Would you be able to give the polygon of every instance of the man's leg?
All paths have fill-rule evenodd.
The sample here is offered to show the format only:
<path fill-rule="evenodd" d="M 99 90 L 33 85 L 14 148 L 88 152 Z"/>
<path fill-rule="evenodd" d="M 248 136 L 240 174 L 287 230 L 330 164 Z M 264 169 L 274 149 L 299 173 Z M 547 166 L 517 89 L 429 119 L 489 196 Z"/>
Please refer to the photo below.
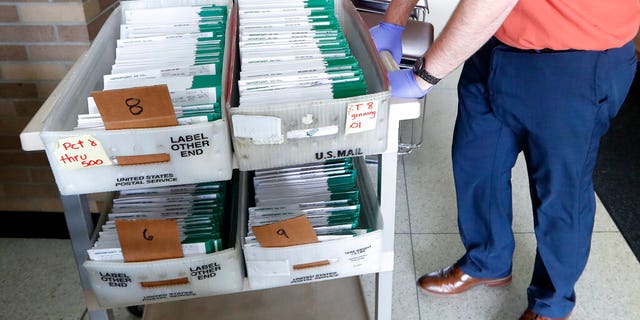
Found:
<path fill-rule="evenodd" d="M 595 203 L 592 179 L 600 138 L 606 131 L 610 121 L 616 114 L 627 92 L 635 70 L 635 59 L 632 45 L 628 43 L 625 47 L 604 52 L 570 52 L 538 53 L 511 51 L 504 51 L 497 54 L 496 78 L 492 86 L 496 98 L 492 101 L 500 118 L 507 123 L 516 123 L 525 127 L 527 132 L 524 149 L 529 175 L 534 217 L 534 224 L 538 247 L 532 280 L 528 292 L 530 309 L 538 315 L 555 318 L 567 317 L 575 305 L 574 286 L 584 269 L 588 258 L 595 211 Z"/>
<path fill-rule="evenodd" d="M 511 227 L 511 171 L 520 150 L 515 134 L 496 117 L 489 102 L 488 79 L 490 75 L 493 47 L 499 43 L 492 39 L 465 63 L 458 87 L 459 102 L 457 119 L 453 137 L 452 156 L 458 208 L 458 221 L 461 238 L 467 252 L 455 265 L 422 276 L 418 281 L 418 286 L 427 293 L 446 295 L 461 293 L 477 285 L 498 286 L 508 284 L 511 280 L 511 270 L 514 242 Z"/>
<path fill-rule="evenodd" d="M 490 103 L 490 92 L 488 88 L 493 51 L 496 41 L 491 41 L 466 62 L 458 85 L 459 105 L 453 140 L 452 154 L 458 211 L 458 225 L 462 241 L 466 249 L 466 253 L 457 263 L 463 272 L 475 278 L 502 278 L 511 274 L 512 257 L 514 248 L 514 241 L 511 227 L 512 217 L 511 170 L 514 165 L 520 149 L 516 136 L 513 131 L 497 118 Z"/>

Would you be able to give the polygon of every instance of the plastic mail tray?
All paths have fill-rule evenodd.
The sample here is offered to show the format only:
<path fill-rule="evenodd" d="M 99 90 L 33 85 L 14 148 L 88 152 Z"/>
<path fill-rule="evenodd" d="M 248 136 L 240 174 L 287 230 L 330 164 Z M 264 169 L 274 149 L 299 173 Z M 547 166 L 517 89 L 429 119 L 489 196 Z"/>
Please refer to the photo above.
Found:
<path fill-rule="evenodd" d="M 232 86 L 229 108 L 231 117 L 234 152 L 241 170 L 252 170 L 308 163 L 330 159 L 382 153 L 387 149 L 387 140 L 389 120 L 389 106 L 390 94 L 388 81 L 379 57 L 364 23 L 351 2 L 347 0 L 335 0 L 335 13 L 349 44 L 352 55 L 357 59 L 363 72 L 369 94 L 340 99 L 318 100 L 309 102 L 276 104 L 265 101 L 264 105 L 243 108 L 239 103 L 237 85 Z M 346 131 L 348 105 L 372 102 L 378 103 L 378 110 L 375 122 L 375 126 L 372 130 L 350 133 Z M 279 118 L 281 126 L 275 129 L 277 135 L 282 137 L 269 141 L 235 134 L 236 130 L 243 126 L 262 127 L 261 120 Z M 233 79 L 238 79 L 238 66 L 226 69 L 234 72 Z M 317 135 L 313 134 L 324 130 L 334 132 L 327 135 Z M 230 60 L 235 65 L 239 62 Z"/>
<path fill-rule="evenodd" d="M 353 159 L 358 176 L 357 182 L 360 193 L 361 213 L 359 224 L 360 228 L 367 228 L 373 231 L 352 238 L 278 248 L 243 245 L 249 285 L 251 289 L 259 289 L 334 279 L 365 274 L 392 270 L 392 265 L 383 261 L 389 256 L 384 254 L 382 246 L 382 233 L 383 223 L 375 192 L 373 187 L 363 157 Z M 247 206 L 241 202 L 239 206 L 240 212 L 240 223 L 243 228 L 242 242 L 247 232 Z M 293 266 L 306 265 L 325 260 L 331 263 L 317 267 L 305 268 L 298 268 Z M 245 182 L 245 188 L 241 182 L 240 193 L 251 193 L 246 190 L 251 184 Z"/>
<path fill-rule="evenodd" d="M 238 205 L 238 180 L 234 179 L 228 194 L 227 218 L 225 222 L 225 230 L 229 231 L 224 243 L 228 243 L 227 249 L 213 253 L 182 258 L 143 262 L 132 262 L 84 261 L 83 266 L 87 272 L 91 288 L 99 305 L 105 308 L 120 306 L 137 305 L 187 299 L 241 291 L 243 288 L 244 270 L 240 237 L 242 228 L 237 219 Z M 143 286 L 142 282 L 152 282 L 183 278 L 188 278 L 188 284 L 161 286 Z"/>
<path fill-rule="evenodd" d="M 232 155 L 228 124 L 223 112 L 223 118 L 212 122 L 160 128 L 113 130 L 72 130 L 75 125 L 78 114 L 87 113 L 87 98 L 91 92 L 102 89 L 102 76 L 109 73 L 115 58 L 115 48 L 121 21 L 122 10 L 120 6 L 112 14 L 105 24 L 87 53 L 79 60 L 45 104 L 53 104 L 50 114 L 44 121 L 41 137 L 60 192 L 64 195 L 121 190 L 125 189 L 226 180 L 231 179 L 232 165 Z M 105 166 L 77 169 L 69 169 L 62 166 L 62 159 L 54 154 L 60 139 L 74 137 L 88 134 L 94 140 L 100 142 L 109 157 L 166 153 L 170 156 L 170 161 L 161 163 L 124 166 Z M 235 34 L 235 14 L 229 13 L 226 36 L 225 60 L 232 56 Z M 223 78 L 222 103 L 226 100 L 226 92 L 227 80 Z M 231 1 L 218 0 L 206 2 L 227 5 L 231 9 Z M 176 2 L 183 5 L 205 3 L 201 0 Z M 148 8 L 163 5 L 158 1 L 148 1 Z M 223 77 L 228 73 L 225 69 L 229 64 L 225 62 L 223 66 Z"/>

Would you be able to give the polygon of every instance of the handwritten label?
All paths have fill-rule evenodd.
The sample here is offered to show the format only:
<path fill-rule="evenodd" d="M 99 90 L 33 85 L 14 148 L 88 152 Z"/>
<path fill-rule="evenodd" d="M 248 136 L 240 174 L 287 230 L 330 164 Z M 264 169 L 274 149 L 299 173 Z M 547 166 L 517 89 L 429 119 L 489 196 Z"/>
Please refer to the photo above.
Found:
<path fill-rule="evenodd" d="M 92 96 L 96 104 L 107 130 L 120 129 L 145 128 L 174 126 L 178 124 L 173 105 L 167 86 L 168 85 L 158 85 L 154 86 L 140 87 L 93 92 Z"/>
<path fill-rule="evenodd" d="M 297 245 L 318 242 L 318 240 L 314 230 L 305 214 L 297 217 L 265 225 L 252 227 L 252 230 L 256 237 L 256 239 L 262 247 L 281 247 Z"/>
<path fill-rule="evenodd" d="M 125 262 L 133 262 L 150 261 L 164 259 L 178 258 L 183 257 L 183 254 L 177 222 L 174 220 L 116 220 L 116 230 L 118 235 L 118 239 L 121 245 L 123 257 Z"/>
<path fill-rule="evenodd" d="M 347 104 L 347 110 L 345 130 L 345 134 L 357 133 L 372 130 L 376 128 L 379 102 L 375 99 L 370 101 Z"/>
<path fill-rule="evenodd" d="M 66 169 L 77 169 L 112 165 L 112 162 L 106 153 L 100 142 L 90 135 L 79 136 L 59 139 L 54 153 L 60 166 Z"/>

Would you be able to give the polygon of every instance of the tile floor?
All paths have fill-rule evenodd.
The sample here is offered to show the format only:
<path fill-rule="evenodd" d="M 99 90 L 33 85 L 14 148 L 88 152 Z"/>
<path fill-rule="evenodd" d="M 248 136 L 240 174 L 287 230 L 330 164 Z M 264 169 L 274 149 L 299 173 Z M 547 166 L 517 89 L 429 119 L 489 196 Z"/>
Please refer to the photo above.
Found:
<path fill-rule="evenodd" d="M 515 280 L 507 287 L 491 289 L 480 287 L 460 296 L 449 298 L 427 296 L 416 291 L 415 280 L 422 274 L 445 266 L 455 261 L 463 252 L 457 231 L 455 206 L 449 151 L 457 101 L 455 91 L 456 75 L 452 75 L 429 94 L 427 104 L 424 146 L 410 155 L 399 158 L 398 166 L 395 253 L 395 265 L 393 285 L 393 319 L 445 320 L 450 319 L 486 319 L 497 320 L 516 319 L 526 306 L 525 292 L 531 275 L 535 246 L 524 165 L 520 158 L 513 172 L 514 231 L 516 240 L 513 275 Z M 84 311 L 84 303 L 68 240 L 20 239 L 0 239 L 0 319 L 82 319 Z M 578 302 L 572 319 L 581 320 L 597 319 L 618 320 L 640 319 L 640 266 L 601 203 L 598 202 L 595 228 L 590 258 L 585 271 L 576 288 Z M 435 15 L 439 12 L 450 12 L 457 1 L 430 0 L 432 22 L 439 33 L 446 20 L 446 14 Z M 373 301 L 373 275 L 361 276 L 370 311 Z M 122 309 L 114 310 L 115 319 L 136 319 Z M 323 319 L 318 314 L 312 319 Z"/>

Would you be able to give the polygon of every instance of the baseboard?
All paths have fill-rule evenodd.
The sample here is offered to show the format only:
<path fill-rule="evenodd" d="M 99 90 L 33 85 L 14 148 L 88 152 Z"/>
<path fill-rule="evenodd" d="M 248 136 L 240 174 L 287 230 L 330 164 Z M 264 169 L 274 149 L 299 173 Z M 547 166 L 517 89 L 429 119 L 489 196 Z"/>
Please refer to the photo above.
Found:
<path fill-rule="evenodd" d="M 61 239 L 68 239 L 69 235 L 64 214 L 61 212 L 29 212 L 7 211 L 0 211 L 0 216 L 2 219 L 2 223 L 0 223 L 0 238 L 38 238 Z M 95 225 L 100 214 L 92 214 L 92 219 Z"/>

